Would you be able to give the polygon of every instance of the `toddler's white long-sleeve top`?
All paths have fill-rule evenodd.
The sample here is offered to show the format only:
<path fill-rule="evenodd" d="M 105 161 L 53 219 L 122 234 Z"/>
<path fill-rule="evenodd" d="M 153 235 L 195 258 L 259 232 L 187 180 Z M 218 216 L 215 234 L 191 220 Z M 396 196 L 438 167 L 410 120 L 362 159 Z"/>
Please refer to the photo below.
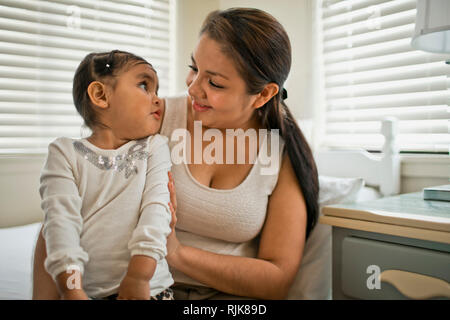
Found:
<path fill-rule="evenodd" d="M 79 268 L 83 275 L 83 288 L 89 297 L 104 297 L 118 292 L 119 285 L 126 273 L 131 256 L 136 255 L 144 255 L 154 258 L 157 262 L 156 270 L 150 282 L 151 293 L 153 297 L 174 283 L 166 261 L 166 239 L 170 231 L 171 214 L 168 205 L 170 198 L 167 172 L 171 169 L 170 153 L 167 143 L 167 138 L 160 135 L 155 135 L 147 138 L 129 142 L 114 150 L 106 150 L 98 148 L 85 139 L 58 138 L 49 145 L 48 156 L 41 175 L 40 195 L 42 200 L 41 205 L 45 215 L 43 234 L 46 241 L 47 257 L 45 261 L 45 268 L 54 279 L 68 268 Z"/>

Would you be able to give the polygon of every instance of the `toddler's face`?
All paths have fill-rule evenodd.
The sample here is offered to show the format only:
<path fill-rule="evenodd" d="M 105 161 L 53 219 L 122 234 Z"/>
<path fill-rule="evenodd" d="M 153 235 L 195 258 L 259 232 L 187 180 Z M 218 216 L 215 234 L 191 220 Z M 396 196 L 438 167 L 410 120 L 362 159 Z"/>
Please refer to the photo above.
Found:
<path fill-rule="evenodd" d="M 109 103 L 111 128 L 117 137 L 124 139 L 131 140 L 140 139 L 158 132 L 161 124 L 162 108 L 161 100 L 157 97 L 158 85 L 158 79 L 154 70 L 148 64 L 138 64 L 131 67 L 119 75 L 116 81 L 115 89 L 110 90 L 108 99 Z"/>

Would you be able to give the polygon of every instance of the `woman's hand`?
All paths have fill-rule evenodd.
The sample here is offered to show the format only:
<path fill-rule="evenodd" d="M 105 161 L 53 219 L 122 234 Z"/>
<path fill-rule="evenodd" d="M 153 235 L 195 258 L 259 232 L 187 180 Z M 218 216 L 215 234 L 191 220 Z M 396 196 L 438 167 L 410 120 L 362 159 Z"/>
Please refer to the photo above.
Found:
<path fill-rule="evenodd" d="M 170 193 L 170 198 L 171 202 L 169 203 L 169 207 L 172 215 L 172 219 L 170 225 L 172 231 L 169 235 L 167 239 L 167 254 L 166 258 L 169 264 L 171 264 L 171 261 L 175 258 L 178 251 L 181 245 L 176 236 L 175 228 L 177 220 L 176 215 L 177 204 L 175 187 L 172 174 L 168 171 L 169 181 L 168 186 Z"/>

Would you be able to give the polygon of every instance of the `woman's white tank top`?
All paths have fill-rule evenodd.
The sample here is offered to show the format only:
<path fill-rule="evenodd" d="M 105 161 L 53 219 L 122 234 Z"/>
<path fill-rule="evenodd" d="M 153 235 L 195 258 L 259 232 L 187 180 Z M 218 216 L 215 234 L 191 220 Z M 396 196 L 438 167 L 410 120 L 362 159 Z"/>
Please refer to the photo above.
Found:
<path fill-rule="evenodd" d="M 261 144 L 256 161 L 246 178 L 237 186 L 232 189 L 216 189 L 200 184 L 191 174 L 185 161 L 178 163 L 173 163 L 172 169 L 177 195 L 177 237 L 182 244 L 221 254 L 250 257 L 256 257 L 258 246 L 259 235 L 265 221 L 269 197 L 276 186 L 283 153 L 284 141 L 276 132 L 270 132 L 261 140 Z M 182 133 L 186 132 L 188 104 L 186 95 L 166 98 L 165 103 L 165 113 L 160 134 L 169 137 L 169 146 L 172 153 L 172 162 L 179 162 L 180 156 L 179 150 L 183 143 L 180 137 Z M 197 285 L 201 284 L 176 270 L 171 269 L 175 283 L 183 283 Z M 268 158 L 273 161 L 268 164 Z M 272 151 L 276 152 L 272 158 Z"/>

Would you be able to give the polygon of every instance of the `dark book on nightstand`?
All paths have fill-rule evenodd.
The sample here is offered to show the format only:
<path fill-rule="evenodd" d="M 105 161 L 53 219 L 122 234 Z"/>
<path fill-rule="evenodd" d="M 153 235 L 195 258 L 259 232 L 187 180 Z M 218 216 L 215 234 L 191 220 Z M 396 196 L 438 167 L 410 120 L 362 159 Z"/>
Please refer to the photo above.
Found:
<path fill-rule="evenodd" d="M 424 200 L 435 200 L 446 201 L 450 201 L 450 185 L 444 185 L 440 186 L 424 188 L 423 190 L 423 194 Z"/>

